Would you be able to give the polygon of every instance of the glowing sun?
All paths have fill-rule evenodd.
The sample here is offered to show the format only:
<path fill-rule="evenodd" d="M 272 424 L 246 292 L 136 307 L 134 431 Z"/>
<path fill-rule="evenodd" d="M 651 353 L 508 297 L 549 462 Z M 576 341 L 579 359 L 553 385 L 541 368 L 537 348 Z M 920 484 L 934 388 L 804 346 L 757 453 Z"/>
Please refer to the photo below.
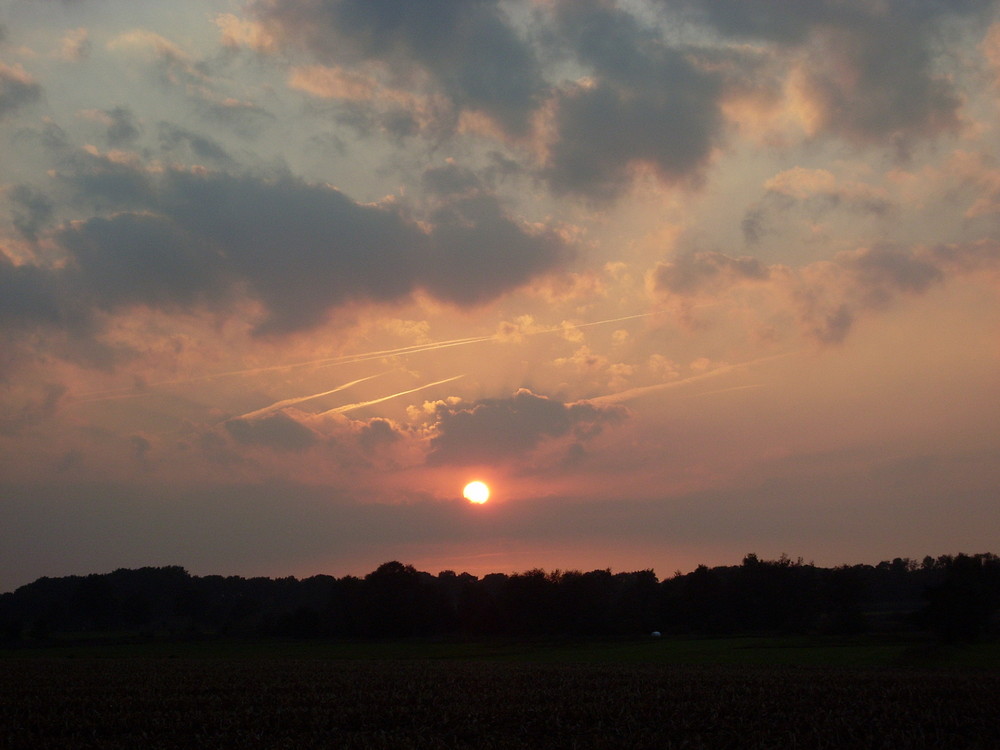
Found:
<path fill-rule="evenodd" d="M 483 481 L 473 481 L 466 485 L 463 492 L 464 497 L 471 502 L 477 504 L 482 504 L 487 502 L 490 496 L 490 489 Z"/>

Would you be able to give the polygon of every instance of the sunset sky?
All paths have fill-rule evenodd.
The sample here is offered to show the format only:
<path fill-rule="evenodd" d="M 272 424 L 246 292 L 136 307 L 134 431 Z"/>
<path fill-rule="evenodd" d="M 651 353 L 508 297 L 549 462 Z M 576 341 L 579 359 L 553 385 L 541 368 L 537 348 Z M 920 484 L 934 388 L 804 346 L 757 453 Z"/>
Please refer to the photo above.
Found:
<path fill-rule="evenodd" d="M 197 575 L 363 575 L 388 560 L 479 575 L 542 568 L 676 571 L 786 553 L 824 566 L 1000 548 L 1000 3 L 975 0 L 421 0 L 0 0 L 0 592 L 36 578 L 178 564 Z M 461 491 L 474 478 L 491 486 L 489 503 L 470 505 Z"/>

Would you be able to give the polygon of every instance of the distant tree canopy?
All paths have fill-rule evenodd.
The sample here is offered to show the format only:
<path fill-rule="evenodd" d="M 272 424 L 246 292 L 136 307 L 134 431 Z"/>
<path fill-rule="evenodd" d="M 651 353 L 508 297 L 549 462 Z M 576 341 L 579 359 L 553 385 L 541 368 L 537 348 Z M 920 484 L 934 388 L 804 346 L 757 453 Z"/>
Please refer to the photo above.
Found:
<path fill-rule="evenodd" d="M 660 632 L 667 634 L 838 633 L 923 629 L 944 640 L 969 640 L 997 634 L 1000 605 L 1000 557 L 987 553 L 912 560 L 899 558 L 877 564 L 822 568 L 783 556 L 769 561 L 749 553 L 739 566 L 705 567 L 660 581 L 651 570 L 617 573 L 608 570 L 495 573 L 482 578 L 447 570 L 433 575 L 396 561 L 387 562 L 362 578 L 319 575 L 303 579 L 193 576 L 179 566 L 120 569 L 107 574 L 42 579 L 0 596 L 0 639 L 9 644 L 45 640 L 60 634 L 99 632 L 174 637 L 201 635 L 263 635 L 293 637 L 372 637 L 522 635 L 608 636 Z"/>

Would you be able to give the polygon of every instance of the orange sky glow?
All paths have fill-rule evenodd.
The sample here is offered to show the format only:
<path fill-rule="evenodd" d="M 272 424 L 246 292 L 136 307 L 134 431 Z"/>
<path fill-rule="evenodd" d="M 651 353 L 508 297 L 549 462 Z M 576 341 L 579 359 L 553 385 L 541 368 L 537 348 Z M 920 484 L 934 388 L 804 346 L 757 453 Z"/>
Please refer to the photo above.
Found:
<path fill-rule="evenodd" d="M 361 575 L 394 558 L 430 572 L 653 568 L 658 575 L 784 553 L 825 565 L 997 549 L 1000 429 L 1000 6 L 993 0 L 946 3 L 736 0 L 577 0 L 420 3 L 313 0 L 11 2 L 0 29 L 0 592 L 38 578 L 152 565 L 180 565 L 199 575 Z M 473 478 L 490 486 L 489 503 L 473 505 L 462 494 Z"/>

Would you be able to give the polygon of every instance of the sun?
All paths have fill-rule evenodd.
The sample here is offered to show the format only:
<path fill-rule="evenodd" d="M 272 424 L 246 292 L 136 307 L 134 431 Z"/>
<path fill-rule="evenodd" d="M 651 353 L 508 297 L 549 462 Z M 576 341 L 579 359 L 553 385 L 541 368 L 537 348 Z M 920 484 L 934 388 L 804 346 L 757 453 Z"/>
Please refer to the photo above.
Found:
<path fill-rule="evenodd" d="M 490 489 L 484 482 L 476 480 L 469 483 L 465 486 L 463 493 L 464 497 L 471 502 L 477 504 L 484 504 L 489 500 L 490 494 Z"/>

